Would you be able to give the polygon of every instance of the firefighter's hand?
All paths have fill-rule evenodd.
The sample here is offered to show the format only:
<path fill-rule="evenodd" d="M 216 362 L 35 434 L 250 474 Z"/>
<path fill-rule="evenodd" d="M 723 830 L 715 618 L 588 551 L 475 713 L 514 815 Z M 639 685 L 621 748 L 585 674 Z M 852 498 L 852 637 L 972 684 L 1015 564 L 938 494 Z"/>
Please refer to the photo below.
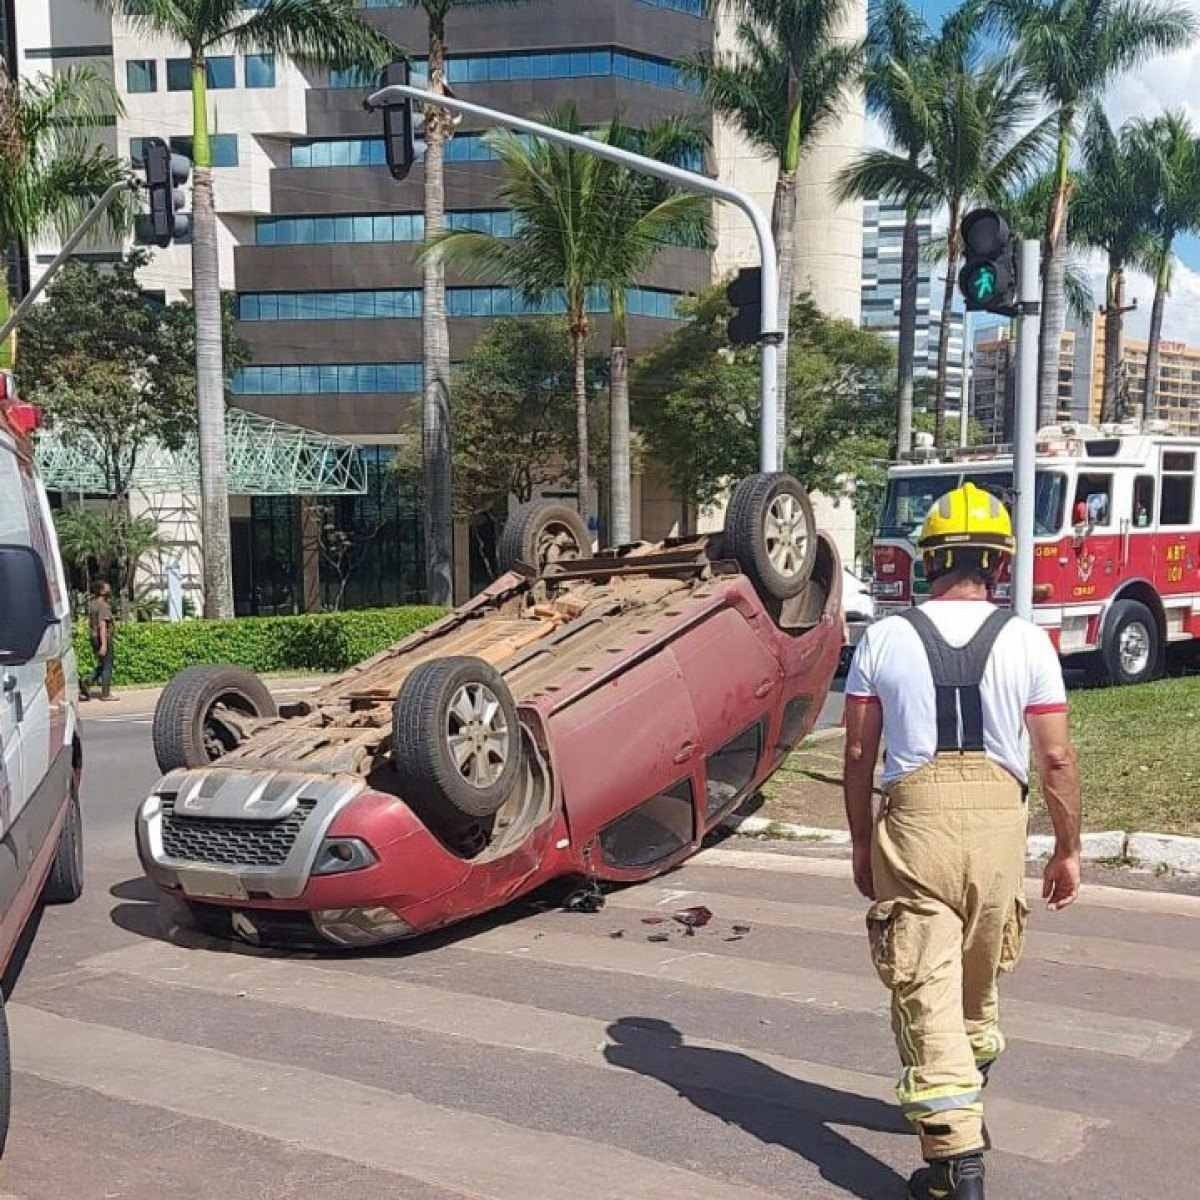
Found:
<path fill-rule="evenodd" d="M 1043 896 L 1051 910 L 1058 911 L 1067 907 L 1075 901 L 1078 895 L 1080 884 L 1080 860 L 1078 851 L 1064 852 L 1056 851 L 1047 864 L 1044 872 L 1043 885 Z"/>
<path fill-rule="evenodd" d="M 873 874 L 871 862 L 871 847 L 868 843 L 863 845 L 854 845 L 853 850 L 853 872 L 855 884 L 858 890 L 863 896 L 872 901 L 876 899 L 873 881 Z"/>

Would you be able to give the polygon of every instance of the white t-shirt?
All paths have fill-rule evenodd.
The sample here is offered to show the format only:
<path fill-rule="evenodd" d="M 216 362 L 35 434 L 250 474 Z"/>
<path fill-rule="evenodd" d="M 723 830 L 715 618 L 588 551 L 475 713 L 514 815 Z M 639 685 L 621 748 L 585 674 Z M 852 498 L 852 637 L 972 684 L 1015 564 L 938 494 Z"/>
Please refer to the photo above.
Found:
<path fill-rule="evenodd" d="M 936 695 L 928 658 L 917 631 L 906 620 L 892 616 L 868 627 L 856 650 L 845 688 L 846 703 L 880 703 L 886 752 L 883 783 L 891 783 L 934 760 L 937 741 Z M 1029 753 L 1025 714 L 1067 711 L 1066 694 L 1060 662 L 1046 631 L 1027 621 L 1013 617 L 997 637 L 980 684 L 985 752 L 1022 782 L 1027 782 Z M 964 647 L 995 608 L 987 601 L 930 600 L 921 607 L 950 646 Z"/>

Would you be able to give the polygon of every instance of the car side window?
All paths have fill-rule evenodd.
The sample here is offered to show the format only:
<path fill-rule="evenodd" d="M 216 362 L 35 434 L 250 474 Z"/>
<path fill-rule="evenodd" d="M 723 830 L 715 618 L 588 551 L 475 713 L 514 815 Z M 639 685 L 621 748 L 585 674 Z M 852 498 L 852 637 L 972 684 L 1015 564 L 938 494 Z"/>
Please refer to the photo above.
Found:
<path fill-rule="evenodd" d="M 807 717 L 812 706 L 812 697 L 808 695 L 802 695 L 791 698 L 784 707 L 776 749 L 777 755 L 782 756 L 790 753 L 795 749 L 802 737 Z"/>
<path fill-rule="evenodd" d="M 706 759 L 706 817 L 710 819 L 734 802 L 751 782 L 761 757 L 765 733 L 765 721 L 760 719 L 726 743 Z"/>
<path fill-rule="evenodd" d="M 694 830 L 693 792 L 691 780 L 686 777 L 610 823 L 600 833 L 601 853 L 606 863 L 616 868 L 637 868 L 649 866 L 670 858 L 692 842 Z"/>
<path fill-rule="evenodd" d="M 1132 496 L 1132 523 L 1135 528 L 1149 527 L 1153 519 L 1155 503 L 1155 478 L 1150 475 L 1140 475 L 1135 478 Z"/>

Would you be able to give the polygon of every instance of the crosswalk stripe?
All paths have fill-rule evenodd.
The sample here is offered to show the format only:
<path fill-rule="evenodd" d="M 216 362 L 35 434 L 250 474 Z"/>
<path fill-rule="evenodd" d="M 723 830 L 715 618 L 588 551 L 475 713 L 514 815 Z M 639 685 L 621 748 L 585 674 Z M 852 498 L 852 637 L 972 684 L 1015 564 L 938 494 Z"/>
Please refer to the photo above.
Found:
<path fill-rule="evenodd" d="M 118 973 L 149 984 L 182 987 L 341 1018 L 370 1021 L 499 1048 L 544 1054 L 590 1068 L 623 1069 L 605 1056 L 604 1049 L 616 1044 L 612 1022 L 421 985 L 245 954 L 236 956 L 208 954 L 178 946 L 139 945 L 94 956 L 84 964 L 90 971 Z M 785 1085 L 784 1078 L 895 1105 L 894 1080 L 707 1040 L 688 1038 L 685 1046 L 736 1056 L 779 1072 L 779 1080 L 746 1082 L 735 1074 L 688 1080 L 693 1085 L 783 1107 L 811 1111 L 799 1089 Z M 1079 1114 L 995 1097 L 988 1103 L 988 1117 L 996 1147 L 1004 1152 L 1044 1162 L 1062 1162 L 1080 1152 L 1087 1132 L 1108 1122 Z M 640 1032 L 638 1040 L 657 1043 L 650 1051 L 669 1056 L 675 1046 L 666 1036 Z"/>
<path fill-rule="evenodd" d="M 833 906 L 775 901 L 698 889 L 676 888 L 642 884 L 608 895 L 607 907 L 627 911 L 673 910 L 702 904 L 725 919 L 818 933 L 865 937 L 865 901 L 861 911 Z M 1035 930 L 1028 935 L 1025 957 L 1062 965 L 1090 967 L 1158 978 L 1200 983 L 1200 953 L 1163 946 L 1098 937 L 1067 935 Z"/>
<path fill-rule="evenodd" d="M 843 1011 L 885 1013 L 886 993 L 872 974 L 853 975 L 685 949 L 682 943 L 663 948 L 604 938 L 499 926 L 458 942 L 460 949 L 518 957 L 525 961 L 632 975 Z M 1191 1038 L 1192 1030 L 1138 1018 L 1106 1014 L 1057 1005 L 1005 998 L 1003 1007 L 1005 1031 L 1010 1037 L 1045 1045 L 1112 1054 L 1155 1062 L 1168 1062 Z"/>
<path fill-rule="evenodd" d="M 587 1138 L 527 1129 L 490 1117 L 422 1102 L 413 1097 L 303 1068 L 254 1059 L 62 1017 L 21 1003 L 8 1007 L 15 1038 L 15 1069 L 64 1086 L 84 1088 L 128 1102 L 142 1104 L 272 1138 L 446 1189 L 479 1200 L 659 1200 L 674 1195 L 705 1200 L 771 1200 L 770 1194 L 744 1183 L 718 1180 Z"/>
<path fill-rule="evenodd" d="M 691 866 L 763 871 L 849 880 L 852 876 L 849 858 L 818 857 L 753 850 L 734 850 L 718 847 L 702 851 L 688 861 Z M 1200 918 L 1200 896 L 1089 884 L 1083 884 L 1078 901 L 1079 905 L 1127 911 Z M 1026 894 L 1032 902 L 1042 899 L 1040 880 L 1026 879 Z"/>

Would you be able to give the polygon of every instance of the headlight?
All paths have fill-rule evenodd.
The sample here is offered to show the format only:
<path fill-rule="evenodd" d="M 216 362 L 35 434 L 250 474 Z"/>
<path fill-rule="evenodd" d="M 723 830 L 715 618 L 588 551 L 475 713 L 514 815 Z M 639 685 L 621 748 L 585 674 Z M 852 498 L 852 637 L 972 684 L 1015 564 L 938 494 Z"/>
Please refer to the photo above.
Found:
<path fill-rule="evenodd" d="M 902 595 L 904 591 L 904 583 L 899 581 L 895 582 L 887 582 L 876 580 L 872 586 L 872 592 L 874 596 L 882 598 L 891 597 L 897 597 Z"/>
<path fill-rule="evenodd" d="M 331 875 L 358 870 L 377 863 L 376 857 L 368 845 L 361 839 L 350 837 L 324 839 L 312 869 L 312 875 Z"/>

